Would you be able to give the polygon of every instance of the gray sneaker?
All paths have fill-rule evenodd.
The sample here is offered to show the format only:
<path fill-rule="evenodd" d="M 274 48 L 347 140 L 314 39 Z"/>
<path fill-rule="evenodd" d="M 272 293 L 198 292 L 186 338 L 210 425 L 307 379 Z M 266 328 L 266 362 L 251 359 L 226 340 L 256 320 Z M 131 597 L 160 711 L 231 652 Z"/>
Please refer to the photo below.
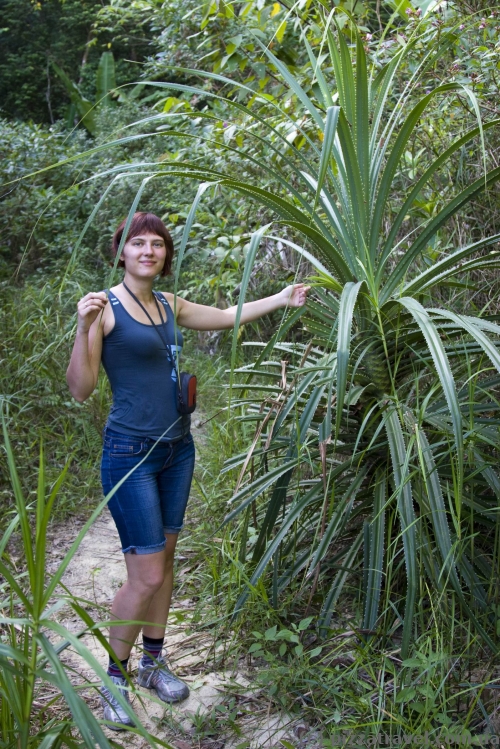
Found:
<path fill-rule="evenodd" d="M 135 723 L 125 711 L 109 688 L 104 685 L 99 689 L 101 702 L 104 708 L 104 719 L 111 723 L 123 725 L 109 725 L 108 728 L 117 731 L 125 730 L 126 726 L 134 727 Z M 126 687 L 126 682 L 120 677 L 110 676 L 111 681 L 117 686 L 120 693 L 127 703 L 129 703 L 129 693 Z"/>
<path fill-rule="evenodd" d="M 137 682 L 139 686 L 155 690 L 159 698 L 163 701 L 169 703 L 173 703 L 181 701 L 185 699 L 189 696 L 189 689 L 186 684 L 173 674 L 167 667 L 164 656 L 160 656 L 155 663 L 147 665 L 143 664 L 142 660 L 139 662 Z"/>

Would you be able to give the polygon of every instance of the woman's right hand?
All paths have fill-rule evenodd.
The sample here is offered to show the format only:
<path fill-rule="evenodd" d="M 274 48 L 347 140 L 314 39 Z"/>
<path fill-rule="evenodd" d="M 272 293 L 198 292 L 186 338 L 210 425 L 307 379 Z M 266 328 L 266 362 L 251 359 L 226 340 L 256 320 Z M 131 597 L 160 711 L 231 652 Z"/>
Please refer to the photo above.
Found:
<path fill-rule="evenodd" d="M 87 333 L 91 326 L 98 316 L 104 309 L 108 301 L 105 292 L 94 293 L 90 292 L 78 302 L 77 309 L 78 315 L 77 330 L 82 333 Z"/>

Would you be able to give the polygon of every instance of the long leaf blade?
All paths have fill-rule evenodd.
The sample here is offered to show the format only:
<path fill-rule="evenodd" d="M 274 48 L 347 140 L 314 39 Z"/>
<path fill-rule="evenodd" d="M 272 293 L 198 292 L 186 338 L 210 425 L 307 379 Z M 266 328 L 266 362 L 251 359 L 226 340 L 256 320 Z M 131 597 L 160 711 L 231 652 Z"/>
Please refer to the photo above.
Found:
<path fill-rule="evenodd" d="M 376 479 L 374 494 L 373 516 L 369 526 L 370 539 L 369 565 L 365 595 L 364 628 L 370 630 L 374 629 L 377 617 L 382 585 L 383 573 L 384 542 L 385 524 L 385 505 L 387 485 L 386 477 L 379 472 Z"/>
<path fill-rule="evenodd" d="M 389 443 L 398 510 L 401 527 L 407 580 L 407 588 L 401 652 L 403 659 L 407 655 L 410 642 L 412 637 L 418 579 L 419 579 L 417 556 L 416 531 L 415 526 L 416 521 L 413 503 L 411 486 L 408 469 L 408 456 L 403 433 L 396 408 L 391 404 L 388 408 L 384 423 Z"/>
<path fill-rule="evenodd" d="M 400 304 L 408 310 L 418 325 L 425 339 L 435 365 L 451 416 L 458 460 L 459 482 L 461 482 L 463 475 L 463 443 L 462 416 L 454 379 L 447 355 L 440 337 L 425 308 L 417 301 L 409 297 L 404 297 L 399 300 Z"/>
<path fill-rule="evenodd" d="M 313 213 L 316 209 L 326 176 L 330 161 L 332 149 L 336 133 L 340 111 L 340 107 L 336 106 L 330 106 L 327 110 L 324 126 L 323 135 L 323 144 L 321 152 L 321 156 L 318 173 L 318 176 Z"/>
<path fill-rule="evenodd" d="M 338 324 L 337 359 L 337 393 L 336 416 L 336 438 L 339 435 L 342 418 L 342 411 L 344 403 L 347 381 L 353 314 L 359 290 L 363 282 L 354 283 L 350 282 L 345 285 L 341 298 L 339 307 Z"/>

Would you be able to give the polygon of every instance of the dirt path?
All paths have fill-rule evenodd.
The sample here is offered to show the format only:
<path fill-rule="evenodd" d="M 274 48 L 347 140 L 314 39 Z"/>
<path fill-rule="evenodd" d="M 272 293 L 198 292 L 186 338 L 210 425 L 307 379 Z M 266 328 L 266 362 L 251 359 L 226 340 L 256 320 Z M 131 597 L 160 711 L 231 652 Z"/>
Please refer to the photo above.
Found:
<path fill-rule="evenodd" d="M 170 626 L 167 632 L 166 645 L 173 668 L 184 678 L 191 688 L 191 695 L 181 706 L 167 709 L 152 701 L 143 705 L 137 696 L 132 699 L 133 708 L 149 732 L 165 738 L 165 731 L 160 730 L 159 725 L 165 717 L 169 724 L 179 723 L 179 732 L 189 734 L 194 726 L 190 716 L 200 716 L 220 703 L 228 680 L 225 674 L 209 673 L 197 673 L 204 664 L 213 639 L 208 635 L 186 636 L 187 623 L 180 626 Z M 63 582 L 74 595 L 88 602 L 87 608 L 94 618 L 99 618 L 99 613 L 109 608 L 116 591 L 125 580 L 125 567 L 115 526 L 108 512 L 104 511 L 82 542 L 65 575 Z M 104 667 L 107 663 L 107 656 L 95 637 L 87 637 L 84 642 Z M 73 653 L 70 664 L 84 677 L 93 678 L 92 670 Z M 70 630 L 82 627 L 77 617 L 62 621 Z M 131 659 L 131 673 L 135 672 L 140 654 L 134 649 Z M 99 715 L 98 699 L 95 695 L 91 698 L 91 704 Z M 131 745 L 143 743 L 131 736 L 126 742 Z M 175 620 L 176 609 L 174 604 L 171 619 Z"/>
<path fill-rule="evenodd" d="M 190 609 L 195 605 L 188 599 L 176 601 L 174 592 L 174 601 L 166 636 L 166 646 L 171 666 L 190 686 L 191 696 L 178 706 L 168 706 L 134 695 L 131 701 L 135 711 L 148 731 L 182 749 L 259 749 L 263 747 L 284 747 L 280 740 L 285 739 L 295 747 L 316 746 L 297 739 L 297 721 L 292 725 L 290 719 L 270 710 L 270 701 L 252 685 L 243 669 L 235 673 L 213 671 L 214 640 L 211 632 L 190 630 Z M 72 594 L 86 601 L 84 605 L 95 621 L 108 619 L 110 606 L 116 591 L 125 580 L 125 567 L 116 528 L 106 508 L 84 538 L 62 581 Z M 95 682 L 95 676 L 87 664 L 73 652 L 68 652 L 64 660 L 74 669 L 76 681 L 83 677 Z M 86 636 L 83 641 L 104 667 L 107 662 L 106 654 L 94 636 Z M 141 749 L 146 746 L 142 739 L 130 734 L 119 734 L 110 731 L 109 736 L 122 741 L 124 745 Z M 71 632 L 82 629 L 81 621 L 65 609 L 60 620 Z M 89 688 L 84 694 L 89 705 L 99 717 L 101 712 L 96 691 Z M 58 542 L 63 546 L 70 543 L 80 528 L 67 529 L 67 536 Z M 139 654 L 135 647 L 130 662 L 130 672 L 135 675 Z M 52 550 L 55 565 L 60 554 L 56 541 Z"/>

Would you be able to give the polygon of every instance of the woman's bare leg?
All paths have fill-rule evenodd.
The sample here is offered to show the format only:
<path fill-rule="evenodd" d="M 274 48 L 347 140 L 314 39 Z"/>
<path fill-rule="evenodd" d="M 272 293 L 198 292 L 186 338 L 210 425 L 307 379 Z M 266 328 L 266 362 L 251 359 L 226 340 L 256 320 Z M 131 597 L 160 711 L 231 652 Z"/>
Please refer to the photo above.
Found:
<path fill-rule="evenodd" d="M 166 541 L 164 575 L 164 581 L 162 586 L 154 595 L 150 602 L 148 610 L 144 620 L 151 623 L 143 627 L 143 634 L 147 637 L 161 639 L 164 635 L 171 601 L 173 586 L 173 579 L 174 557 L 178 534 L 165 534 Z"/>
<path fill-rule="evenodd" d="M 145 555 L 124 554 L 127 568 L 128 579 L 116 594 L 111 611 L 111 618 L 141 622 L 150 621 L 149 609 L 152 601 L 165 586 L 166 576 L 165 571 L 167 567 L 167 550 Z M 142 625 L 140 623 L 110 626 L 110 644 L 119 660 L 124 660 L 129 657 L 133 645 Z M 172 585 L 170 582 L 170 596 Z"/>

